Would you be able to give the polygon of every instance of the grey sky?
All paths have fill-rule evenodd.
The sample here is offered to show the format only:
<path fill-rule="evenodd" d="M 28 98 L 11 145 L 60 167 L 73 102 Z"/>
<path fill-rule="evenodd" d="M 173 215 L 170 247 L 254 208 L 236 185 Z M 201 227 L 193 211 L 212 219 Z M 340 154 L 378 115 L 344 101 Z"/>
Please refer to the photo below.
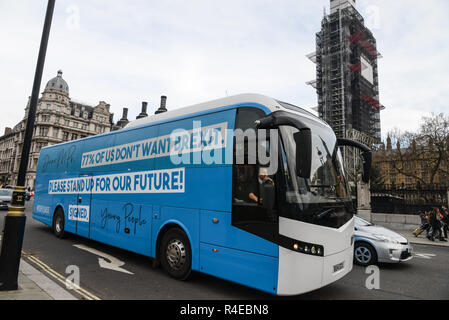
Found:
<path fill-rule="evenodd" d="M 69 86 L 72 99 L 95 105 L 101 100 L 109 102 L 116 121 L 120 118 L 122 107 L 129 107 L 129 119 L 134 119 L 140 111 L 141 101 L 149 101 L 150 112 L 156 110 L 161 95 L 168 95 L 168 108 L 173 109 L 239 93 L 260 93 L 305 107 L 313 107 L 318 103 L 315 91 L 304 83 L 315 78 L 315 65 L 304 56 L 315 50 L 315 32 L 319 31 L 324 7 L 329 11 L 329 0 L 233 0 L 223 1 L 213 0 L 167 1 L 140 0 L 57 0 L 41 91 L 48 80 L 56 75 L 57 70 L 62 69 Z M 359 0 L 357 7 L 376 37 L 383 59 L 379 60 L 380 101 L 387 107 L 381 114 L 382 135 L 396 126 L 402 130 L 417 130 L 422 115 L 449 111 L 449 62 L 449 22 L 447 15 L 449 4 L 448 0 Z M 12 127 L 22 119 L 26 103 L 31 91 L 47 0 L 0 0 L 0 106 L 1 110 L 0 135 L 6 126 Z"/>

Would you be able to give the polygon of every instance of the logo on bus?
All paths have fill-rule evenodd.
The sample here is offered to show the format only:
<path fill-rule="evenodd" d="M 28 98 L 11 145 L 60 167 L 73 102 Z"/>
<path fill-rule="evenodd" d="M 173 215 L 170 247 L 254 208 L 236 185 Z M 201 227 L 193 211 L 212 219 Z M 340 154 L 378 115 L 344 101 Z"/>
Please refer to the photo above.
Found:
<path fill-rule="evenodd" d="M 73 221 L 88 222 L 89 222 L 89 206 L 80 206 L 72 205 L 74 206 L 69 206 L 68 219 Z"/>

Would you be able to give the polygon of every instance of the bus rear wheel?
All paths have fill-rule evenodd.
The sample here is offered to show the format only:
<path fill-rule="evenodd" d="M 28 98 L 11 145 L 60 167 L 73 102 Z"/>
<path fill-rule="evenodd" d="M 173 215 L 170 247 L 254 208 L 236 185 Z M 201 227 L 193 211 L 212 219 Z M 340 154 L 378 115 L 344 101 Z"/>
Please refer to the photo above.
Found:
<path fill-rule="evenodd" d="M 191 261 L 192 263 L 191 247 L 188 239 L 186 235 L 182 230 L 175 228 L 167 231 L 164 235 L 162 239 L 159 256 L 161 264 L 165 271 L 172 277 L 179 280 L 187 280 L 191 273 Z"/>
<path fill-rule="evenodd" d="M 56 236 L 57 237 L 61 239 L 64 238 L 65 234 L 65 222 L 64 213 L 62 209 L 60 208 L 58 208 L 55 213 L 54 215 L 53 224 L 53 232 Z"/>

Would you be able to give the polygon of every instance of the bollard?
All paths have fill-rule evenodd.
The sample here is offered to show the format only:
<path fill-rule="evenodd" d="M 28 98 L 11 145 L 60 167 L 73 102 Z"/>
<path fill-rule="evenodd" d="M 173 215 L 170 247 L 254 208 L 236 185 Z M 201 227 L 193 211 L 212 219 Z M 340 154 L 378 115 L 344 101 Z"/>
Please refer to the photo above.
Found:
<path fill-rule="evenodd" d="M 18 289 L 18 273 L 20 262 L 25 229 L 26 217 L 24 213 L 25 207 L 25 187 L 15 187 L 12 199 L 11 205 L 8 209 L 8 213 L 5 218 L 4 229 L 1 247 L 0 258 L 0 291 L 9 291 Z"/>

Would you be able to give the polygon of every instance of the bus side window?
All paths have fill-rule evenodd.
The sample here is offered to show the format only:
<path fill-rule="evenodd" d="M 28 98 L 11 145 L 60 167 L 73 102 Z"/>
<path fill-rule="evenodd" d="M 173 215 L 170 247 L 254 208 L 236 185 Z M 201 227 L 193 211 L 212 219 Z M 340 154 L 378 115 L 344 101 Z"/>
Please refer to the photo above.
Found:
<path fill-rule="evenodd" d="M 251 204 L 257 203 L 257 195 L 258 193 L 256 181 L 256 165 L 236 165 L 234 169 L 234 179 L 235 183 L 234 188 L 234 197 L 233 199 L 234 203 L 244 203 Z"/>
<path fill-rule="evenodd" d="M 257 133 L 255 123 L 255 121 L 265 116 L 264 112 L 260 110 L 252 108 L 240 108 L 237 112 L 236 124 L 235 129 L 244 134 L 245 137 L 235 138 L 234 147 L 234 175 L 233 179 L 234 183 L 233 190 L 234 190 L 233 203 L 238 204 L 257 204 L 259 200 L 258 168 L 256 164 L 257 156 L 257 151 L 256 147 L 257 141 Z"/>
<path fill-rule="evenodd" d="M 263 142 L 258 145 L 255 121 L 262 118 L 266 115 L 260 110 L 252 108 L 242 108 L 238 110 L 235 128 L 247 133 L 244 139 L 235 139 L 234 148 L 233 185 L 232 225 L 240 229 L 270 241 L 274 241 L 277 233 L 278 223 L 273 210 L 269 210 L 263 206 L 264 190 L 264 183 L 272 183 L 274 186 L 274 176 L 269 176 L 265 168 L 261 167 L 257 160 L 257 149 L 261 147 L 268 150 L 269 144 L 268 140 Z M 238 162 L 237 151 L 244 153 L 244 163 Z M 254 134 L 249 134 L 251 130 Z"/>

